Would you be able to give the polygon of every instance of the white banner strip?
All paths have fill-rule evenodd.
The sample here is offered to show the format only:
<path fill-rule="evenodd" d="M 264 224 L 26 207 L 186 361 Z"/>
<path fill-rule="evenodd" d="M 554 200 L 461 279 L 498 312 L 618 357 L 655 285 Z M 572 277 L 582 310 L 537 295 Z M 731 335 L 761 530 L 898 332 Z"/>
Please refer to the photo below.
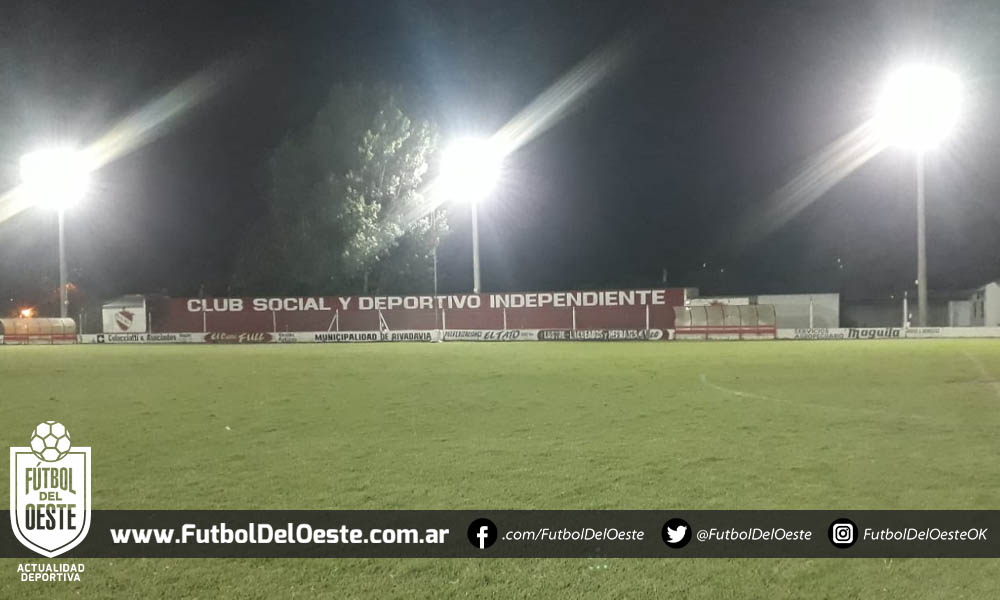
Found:
<path fill-rule="evenodd" d="M 352 343 L 397 342 L 472 341 L 497 342 L 528 341 L 647 341 L 685 339 L 694 340 L 755 339 L 805 340 L 925 339 L 950 338 L 1000 338 L 1000 327 L 966 327 L 910 328 L 887 327 L 883 328 L 822 328 L 778 329 L 776 335 L 763 335 L 758 338 L 749 334 L 735 335 L 720 333 L 675 334 L 674 330 L 647 329 L 629 330 L 512 329 L 504 330 L 432 330 L 380 331 L 266 332 L 226 333 L 215 332 L 82 334 L 77 337 L 80 344 L 149 344 L 182 343 L 243 344 L 260 343 Z"/>
<path fill-rule="evenodd" d="M 884 327 L 882 328 L 821 328 L 777 329 L 777 339 L 808 340 L 852 340 L 875 339 L 904 339 L 967 338 L 1000 338 L 1000 327 L 962 327 L 916 328 Z"/>

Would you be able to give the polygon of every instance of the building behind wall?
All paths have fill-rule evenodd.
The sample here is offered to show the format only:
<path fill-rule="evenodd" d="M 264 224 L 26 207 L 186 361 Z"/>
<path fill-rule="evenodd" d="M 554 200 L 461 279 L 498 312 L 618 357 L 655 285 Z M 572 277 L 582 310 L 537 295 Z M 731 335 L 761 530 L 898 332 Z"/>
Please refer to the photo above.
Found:
<path fill-rule="evenodd" d="M 883 298 L 875 298 L 845 299 L 843 303 L 842 321 L 843 327 L 904 327 L 904 296 L 894 295 Z M 932 292 L 928 298 L 927 319 L 927 326 L 932 327 L 949 326 L 950 299 L 955 297 L 955 294 Z M 905 303 L 909 324 L 917 327 L 918 309 L 917 300 L 914 293 L 906 299 Z"/>
<path fill-rule="evenodd" d="M 972 291 L 968 299 L 953 301 L 949 303 L 949 326 L 1000 326 L 1000 282 L 994 281 Z"/>

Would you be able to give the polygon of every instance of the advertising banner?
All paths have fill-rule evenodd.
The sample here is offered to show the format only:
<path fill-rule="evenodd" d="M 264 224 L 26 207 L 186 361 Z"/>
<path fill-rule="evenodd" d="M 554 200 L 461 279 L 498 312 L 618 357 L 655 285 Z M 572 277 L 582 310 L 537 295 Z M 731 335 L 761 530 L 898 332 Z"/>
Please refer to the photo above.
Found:
<path fill-rule="evenodd" d="M 204 343 L 204 334 L 198 333 L 150 333 L 110 334 L 103 333 L 99 334 L 82 334 L 78 336 L 78 342 L 86 344 L 143 344 L 186 343 Z"/>
<path fill-rule="evenodd" d="M 924 338 L 995 338 L 1000 337 L 1000 327 L 934 327 L 932 328 L 909 328 L 905 330 L 905 337 L 917 339 Z"/>
<path fill-rule="evenodd" d="M 498 341 L 502 342 L 513 341 L 538 341 L 538 330 L 446 330 L 442 332 L 443 341 Z"/>
<path fill-rule="evenodd" d="M 866 328 L 813 328 L 779 329 L 777 333 L 777 339 L 816 340 L 846 340 L 883 339 L 899 339 L 907 337 L 905 329 L 897 327 Z"/>
<path fill-rule="evenodd" d="M 669 339 L 663 330 L 657 329 L 613 330 L 603 329 L 601 330 L 542 330 L 538 332 L 538 341 L 655 341 Z"/>

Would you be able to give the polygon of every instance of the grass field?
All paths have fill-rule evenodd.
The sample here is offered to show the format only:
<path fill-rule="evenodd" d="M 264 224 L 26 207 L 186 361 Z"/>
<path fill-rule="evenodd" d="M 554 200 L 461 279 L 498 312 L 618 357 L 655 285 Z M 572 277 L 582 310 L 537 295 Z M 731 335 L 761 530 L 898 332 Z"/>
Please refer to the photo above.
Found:
<path fill-rule="evenodd" d="M 95 508 L 462 509 L 639 509 L 809 508 L 822 509 L 999 509 L 1000 343 L 994 340 L 830 342 L 419 344 L 0 348 L 0 446 L 24 445 L 37 422 L 54 418 L 70 426 L 75 443 L 93 446 Z M 1000 560 L 604 560 L 90 560 L 81 584 L 19 583 L 14 560 L 0 561 L 0 598 L 355 598 L 571 597 L 576 598 L 996 598 Z"/>

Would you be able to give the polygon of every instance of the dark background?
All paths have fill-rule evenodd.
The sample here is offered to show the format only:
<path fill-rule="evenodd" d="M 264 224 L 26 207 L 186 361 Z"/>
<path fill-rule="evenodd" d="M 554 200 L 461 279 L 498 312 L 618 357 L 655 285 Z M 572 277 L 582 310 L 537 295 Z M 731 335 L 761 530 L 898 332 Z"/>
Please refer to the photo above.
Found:
<path fill-rule="evenodd" d="M 130 2 L 4 3 L 0 29 L 0 185 L 15 187 L 19 155 L 54 138 L 90 143 L 121 119 L 186 79 L 221 62 L 226 65 L 218 93 L 180 118 L 163 137 L 97 171 L 87 200 L 67 214 L 71 279 L 95 300 L 127 292 L 225 293 L 239 241 L 264 209 L 266 155 L 287 132 L 310 119 L 335 81 L 383 81 L 405 85 L 419 110 L 439 122 L 445 137 L 493 132 L 585 56 L 618 36 L 633 41 L 633 52 L 568 117 L 509 157 L 502 186 L 480 210 L 485 291 L 657 285 L 665 268 L 670 286 L 698 286 L 705 293 L 842 292 L 850 296 L 883 297 L 912 286 L 916 266 L 913 156 L 893 148 L 881 153 L 775 232 L 738 244 L 735 234 L 811 156 L 870 117 L 880 83 L 893 65 L 916 59 L 942 60 L 960 72 L 967 92 L 960 131 L 927 159 L 929 278 L 933 289 L 966 289 L 1000 277 L 1000 157 L 997 71 L 1000 59 L 1000 5 L 996 2 L 549 2 L 510 0 L 502 2 Z M 0 310 L 45 300 L 57 290 L 56 216 L 33 208 L 0 225 Z M 441 252 L 442 291 L 467 291 L 472 287 L 468 211 L 454 206 Z"/>

